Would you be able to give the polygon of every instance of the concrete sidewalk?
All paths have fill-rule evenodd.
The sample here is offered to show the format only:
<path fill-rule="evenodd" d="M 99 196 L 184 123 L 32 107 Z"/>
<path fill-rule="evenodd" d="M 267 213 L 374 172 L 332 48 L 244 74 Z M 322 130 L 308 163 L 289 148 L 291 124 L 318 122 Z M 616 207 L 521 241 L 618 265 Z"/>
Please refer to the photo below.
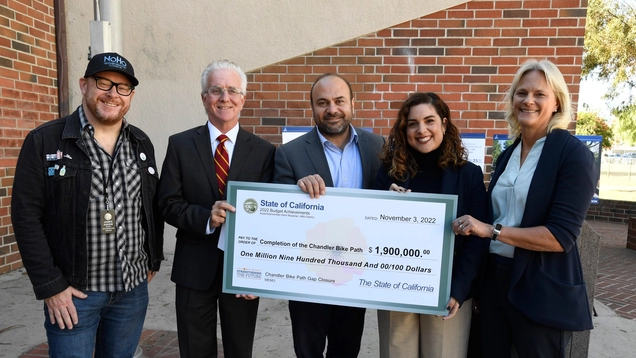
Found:
<path fill-rule="evenodd" d="M 0 276 L 0 302 L 4 302 L 0 317 L 0 357 L 15 358 L 27 352 L 30 352 L 22 357 L 37 357 L 39 352 L 29 351 L 46 341 L 46 337 L 44 327 L 43 302 L 35 300 L 30 282 L 23 268 Z M 254 357 L 293 357 L 291 326 L 287 305 L 287 301 L 261 298 L 254 348 Z M 169 279 L 171 268 L 172 256 L 168 256 L 168 260 L 162 264 L 162 268 L 149 286 L 150 302 L 144 327 L 145 334 L 167 333 L 176 332 L 176 323 L 174 301 L 175 285 Z M 368 310 L 363 345 L 360 357 L 374 357 L 378 356 L 377 325 L 375 310 Z M 148 356 L 158 357 L 179 356 L 170 354 L 170 349 L 164 349 Z M 154 336 L 154 340 L 175 339 L 168 334 Z"/>
<path fill-rule="evenodd" d="M 0 310 L 0 357 L 35 357 L 46 354 L 46 350 L 37 350 L 33 348 L 46 342 L 42 301 L 35 300 L 26 272 L 22 269 L 0 276 L 0 300 L 3 304 Z M 147 357 L 179 357 L 174 345 L 176 338 L 176 326 L 174 300 L 174 285 L 169 279 L 173 256 L 169 256 L 163 267 L 149 286 L 150 294 L 150 301 L 142 339 Z M 594 304 L 598 317 L 592 318 L 595 328 L 591 333 L 589 358 L 609 358 L 634 357 L 636 350 L 636 320 L 621 317 L 597 299 Z M 254 347 L 254 358 L 275 358 L 293 357 L 291 326 L 286 301 L 262 298 L 260 303 Z M 376 311 L 369 309 L 367 313 L 362 347 L 359 358 L 378 357 L 378 347 Z M 612 229 L 621 236 L 624 229 L 616 224 L 610 224 L 602 228 L 592 225 L 605 241 L 605 235 L 600 231 Z M 605 259 L 601 250 L 600 262 L 622 265 L 623 263 Z M 633 280 L 635 274 L 631 272 L 628 277 Z M 636 258 L 630 251 L 628 258 Z M 599 282 L 603 282 L 599 270 Z"/>
<path fill-rule="evenodd" d="M 0 357 L 15 358 L 46 341 L 43 320 L 42 302 L 34 299 L 29 280 L 23 270 L 19 270 L 0 276 L 0 302 L 4 302 L 0 322 Z M 594 358 L 609 357 L 613 358 L 626 357 L 633 357 L 636 350 L 636 321 L 623 318 L 598 301 L 594 301 L 598 317 L 594 317 L 595 328 L 591 334 L 590 353 L 589 357 Z M 261 299 L 255 341 L 254 356 L 258 358 L 293 357 L 291 328 L 286 301 L 271 299 Z M 151 299 L 145 325 L 145 330 L 152 333 L 164 331 L 168 333 L 176 331 L 174 303 L 174 285 L 169 279 L 172 257 L 171 256 L 150 285 L 150 295 Z M 377 321 L 375 310 L 368 310 L 360 357 L 378 357 Z M 171 352 L 165 349 L 151 356 L 158 357 L 167 357 Z M 174 339 L 174 336 L 165 336 L 160 338 Z"/>

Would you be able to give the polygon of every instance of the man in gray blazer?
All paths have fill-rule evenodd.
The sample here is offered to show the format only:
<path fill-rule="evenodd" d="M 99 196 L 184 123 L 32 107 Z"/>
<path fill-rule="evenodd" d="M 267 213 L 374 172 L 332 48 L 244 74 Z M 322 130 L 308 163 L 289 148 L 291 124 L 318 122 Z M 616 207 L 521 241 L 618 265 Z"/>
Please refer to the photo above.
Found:
<path fill-rule="evenodd" d="M 352 126 L 354 101 L 351 86 L 347 80 L 337 74 L 326 74 L 319 77 L 312 86 L 310 96 L 313 115 L 316 126 L 308 133 L 278 148 L 276 152 L 274 183 L 296 184 L 313 199 L 326 194 L 326 187 L 359 188 L 371 188 L 380 165 L 378 154 L 384 142 L 383 137 Z M 328 338 L 327 357 L 358 357 L 364 322 L 365 308 L 359 308 L 294 301 L 289 301 L 289 308 L 292 326 L 295 354 L 301 358 L 311 358 L 322 357 L 325 349 L 325 340 Z"/>

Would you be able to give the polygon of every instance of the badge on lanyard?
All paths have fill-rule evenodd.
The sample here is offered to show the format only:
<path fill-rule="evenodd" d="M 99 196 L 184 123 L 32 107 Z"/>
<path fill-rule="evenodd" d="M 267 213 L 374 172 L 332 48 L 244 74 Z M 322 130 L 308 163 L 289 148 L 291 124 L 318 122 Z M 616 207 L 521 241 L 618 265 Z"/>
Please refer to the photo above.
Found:
<path fill-rule="evenodd" d="M 103 209 L 100 213 L 101 229 L 103 234 L 110 234 L 115 232 L 116 230 L 115 216 L 115 212 L 116 211 L 112 210 Z"/>

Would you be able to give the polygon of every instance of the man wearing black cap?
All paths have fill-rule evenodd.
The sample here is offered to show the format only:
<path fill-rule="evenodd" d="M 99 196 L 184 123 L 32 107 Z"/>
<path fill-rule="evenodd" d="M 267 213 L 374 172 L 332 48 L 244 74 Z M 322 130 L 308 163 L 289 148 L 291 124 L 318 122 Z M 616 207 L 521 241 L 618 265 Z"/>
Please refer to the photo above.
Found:
<path fill-rule="evenodd" d="M 158 178 L 153 146 L 147 135 L 124 119 L 138 83 L 131 63 L 118 53 L 103 53 L 93 57 L 79 83 L 82 94 L 82 104 L 71 115 L 47 123 L 31 131 L 25 139 L 17 162 L 12 197 L 12 221 L 18 246 L 37 299 L 44 299 L 44 314 L 50 354 L 56 357 L 77 356 L 94 357 L 132 357 L 135 353 L 143 325 L 148 302 L 147 284 L 159 268 L 163 255 L 163 222 L 156 205 L 155 194 Z"/>

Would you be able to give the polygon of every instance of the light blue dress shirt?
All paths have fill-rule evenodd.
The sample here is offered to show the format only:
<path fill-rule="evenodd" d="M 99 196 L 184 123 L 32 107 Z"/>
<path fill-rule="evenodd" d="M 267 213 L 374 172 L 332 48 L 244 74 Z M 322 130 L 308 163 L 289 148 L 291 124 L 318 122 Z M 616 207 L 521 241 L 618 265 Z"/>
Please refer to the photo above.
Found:
<path fill-rule="evenodd" d="M 521 147 L 521 143 L 515 148 L 510 158 L 504 171 L 499 178 L 492 192 L 493 213 L 494 223 L 498 223 L 503 226 L 514 227 L 519 227 L 523 217 L 530 184 L 534 175 L 546 138 L 545 136 L 536 141 L 522 165 L 520 165 Z M 489 252 L 513 259 L 515 247 L 498 241 L 491 241 Z"/>
<path fill-rule="evenodd" d="M 362 188 L 363 181 L 362 176 L 362 166 L 358 142 L 358 137 L 357 133 L 351 124 L 350 129 L 351 135 L 349 141 L 343 150 L 327 139 L 321 134 L 319 129 L 317 132 L 323 146 L 324 151 L 329 167 L 333 182 L 335 187 L 344 188 Z"/>

